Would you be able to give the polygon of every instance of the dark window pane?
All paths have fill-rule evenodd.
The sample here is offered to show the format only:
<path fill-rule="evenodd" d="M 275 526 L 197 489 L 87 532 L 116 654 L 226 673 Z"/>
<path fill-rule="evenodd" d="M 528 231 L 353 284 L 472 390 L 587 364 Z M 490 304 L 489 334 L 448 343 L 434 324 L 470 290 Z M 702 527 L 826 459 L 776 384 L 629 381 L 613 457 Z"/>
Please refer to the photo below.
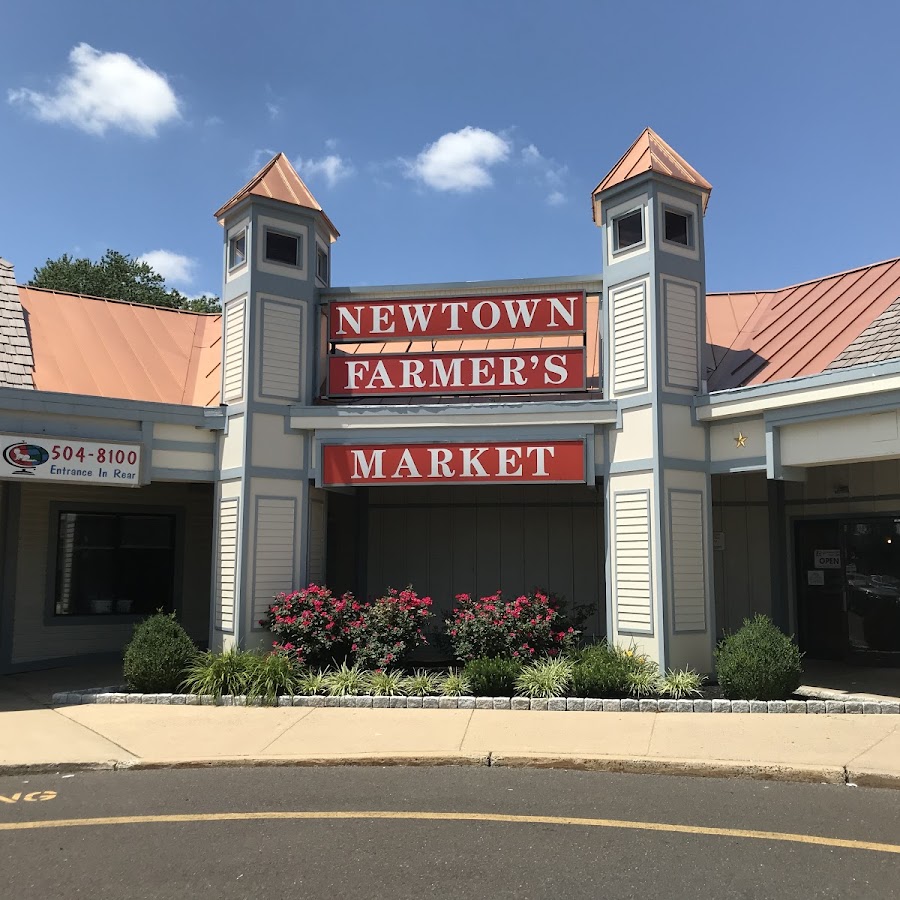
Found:
<path fill-rule="evenodd" d="M 615 249 L 619 250 L 639 244 L 643 241 L 642 212 L 639 210 L 615 220 Z"/>
<path fill-rule="evenodd" d="M 685 246 L 690 246 L 690 216 L 667 210 L 665 212 L 665 240 Z"/>
<path fill-rule="evenodd" d="M 149 614 L 160 608 L 171 610 L 173 603 L 174 577 L 174 517 L 161 515 L 65 513 L 60 513 L 56 568 L 56 615 L 96 615 Z"/>
<path fill-rule="evenodd" d="M 320 248 L 317 248 L 317 276 L 323 281 L 327 282 L 328 278 L 328 254 Z"/>
<path fill-rule="evenodd" d="M 266 231 L 266 259 L 294 266 L 298 265 L 299 245 L 299 240 L 297 236 L 283 234 L 273 231 Z"/>

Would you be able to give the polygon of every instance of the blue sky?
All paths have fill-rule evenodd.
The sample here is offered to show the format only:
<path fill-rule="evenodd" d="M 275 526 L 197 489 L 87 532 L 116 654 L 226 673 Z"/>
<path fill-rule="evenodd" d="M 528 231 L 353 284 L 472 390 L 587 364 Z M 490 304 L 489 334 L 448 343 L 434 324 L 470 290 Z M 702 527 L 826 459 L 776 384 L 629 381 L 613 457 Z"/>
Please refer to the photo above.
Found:
<path fill-rule="evenodd" d="M 285 151 L 342 234 L 334 250 L 334 284 L 380 284 L 582 274 L 600 271 L 599 232 L 590 219 L 590 192 L 646 125 L 650 125 L 714 185 L 706 220 L 708 290 L 773 288 L 900 255 L 900 115 L 899 11 L 895 3 L 681 2 L 480 2 L 186 3 L 56 2 L 12 4 L 4 13 L 4 51 L 0 56 L 1 254 L 15 263 L 20 282 L 29 279 L 35 266 L 64 252 L 97 259 L 107 247 L 155 260 L 172 285 L 189 294 L 220 291 L 221 233 L 211 214 L 275 151 Z"/>

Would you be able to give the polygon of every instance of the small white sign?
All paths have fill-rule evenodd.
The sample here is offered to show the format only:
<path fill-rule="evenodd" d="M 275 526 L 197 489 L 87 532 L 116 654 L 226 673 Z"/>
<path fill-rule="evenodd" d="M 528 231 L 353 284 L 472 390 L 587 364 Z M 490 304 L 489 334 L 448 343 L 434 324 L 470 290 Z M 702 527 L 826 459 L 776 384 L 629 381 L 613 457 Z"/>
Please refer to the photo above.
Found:
<path fill-rule="evenodd" d="M 813 586 L 824 586 L 825 581 L 824 578 L 824 571 L 820 569 L 818 570 L 807 570 L 807 584 Z"/>
<path fill-rule="evenodd" d="M 100 484 L 114 486 L 137 487 L 140 483 L 141 445 L 89 441 L 43 436 L 0 434 L 0 477 L 21 482 L 53 481 Z"/>
<path fill-rule="evenodd" d="M 840 549 L 826 549 L 822 550 L 818 549 L 814 551 L 814 565 L 816 569 L 841 569 L 841 554 Z"/>

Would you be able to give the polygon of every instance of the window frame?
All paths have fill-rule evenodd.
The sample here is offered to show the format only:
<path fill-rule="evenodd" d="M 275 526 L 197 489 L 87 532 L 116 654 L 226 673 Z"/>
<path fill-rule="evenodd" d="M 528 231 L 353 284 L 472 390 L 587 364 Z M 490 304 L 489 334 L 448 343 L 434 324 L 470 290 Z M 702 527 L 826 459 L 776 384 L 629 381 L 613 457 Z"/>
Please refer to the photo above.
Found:
<path fill-rule="evenodd" d="M 62 513 L 74 513 L 104 515 L 133 515 L 166 516 L 174 519 L 172 609 L 180 618 L 183 606 L 185 542 L 184 537 L 185 509 L 179 507 L 124 503 L 102 503 L 51 501 L 48 506 L 49 521 L 45 581 L 45 598 L 43 624 L 50 627 L 84 625 L 117 627 L 142 621 L 147 617 L 145 613 L 124 613 L 57 615 L 55 611 L 58 583 L 58 558 L 60 517 Z"/>
<path fill-rule="evenodd" d="M 658 236 L 657 245 L 660 251 L 680 256 L 697 261 L 701 259 L 700 244 L 700 229 L 701 205 L 685 197 L 661 191 L 657 196 L 657 206 L 658 210 L 657 223 Z M 665 211 L 670 211 L 680 215 L 686 215 L 689 219 L 689 235 L 690 243 L 688 246 L 665 239 Z"/>
<path fill-rule="evenodd" d="M 245 225 L 233 235 L 229 235 L 227 267 L 228 273 L 231 273 L 245 265 L 247 261 L 248 237 L 248 230 Z M 238 241 L 244 241 L 243 259 L 239 262 L 235 262 L 234 254 L 234 250 Z"/>
<path fill-rule="evenodd" d="M 309 270 L 311 261 L 307 260 L 309 243 L 314 237 L 307 225 L 265 215 L 259 215 L 254 219 L 253 234 L 255 267 L 259 271 L 287 278 L 307 281 L 310 277 Z M 268 230 L 298 238 L 298 264 L 294 265 L 268 260 L 266 256 L 266 236 Z"/>
<path fill-rule="evenodd" d="M 302 269 L 303 251 L 303 235 L 292 232 L 288 230 L 266 225 L 263 230 L 263 261 L 270 265 L 281 266 L 293 270 Z M 269 235 L 276 235 L 284 238 L 293 239 L 296 243 L 296 249 L 295 262 L 292 263 L 277 259 L 268 256 L 268 241 Z"/>
<path fill-rule="evenodd" d="M 316 255 L 315 274 L 317 279 L 327 287 L 330 283 L 330 254 L 328 250 L 322 243 L 316 240 Z M 319 261 L 321 257 L 325 260 L 325 272 L 323 276 L 319 270 Z"/>
<path fill-rule="evenodd" d="M 612 251 L 614 255 L 631 252 L 646 245 L 647 240 L 646 227 L 646 218 L 643 207 L 639 207 L 615 216 L 611 221 L 612 233 Z M 621 246 L 619 242 L 619 233 L 618 226 L 623 220 L 639 215 L 641 226 L 641 239 L 625 246 Z"/>
<path fill-rule="evenodd" d="M 694 251 L 696 238 L 695 239 L 694 217 L 693 213 L 680 207 L 673 206 L 671 203 L 663 202 L 661 212 L 662 221 L 661 238 L 661 242 L 668 245 L 677 247 L 683 250 L 687 250 Z M 666 235 L 666 218 L 667 214 L 679 216 L 686 220 L 686 232 L 687 242 L 683 243 L 669 239 Z"/>

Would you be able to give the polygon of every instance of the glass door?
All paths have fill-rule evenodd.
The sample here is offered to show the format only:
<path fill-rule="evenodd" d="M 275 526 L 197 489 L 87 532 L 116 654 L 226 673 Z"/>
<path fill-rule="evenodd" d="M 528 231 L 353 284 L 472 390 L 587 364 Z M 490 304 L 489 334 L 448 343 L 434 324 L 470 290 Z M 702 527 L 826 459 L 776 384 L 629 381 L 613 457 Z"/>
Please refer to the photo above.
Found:
<path fill-rule="evenodd" d="M 900 518 L 868 518 L 845 521 L 842 526 L 845 551 L 846 604 L 849 645 L 851 652 L 900 653 Z"/>
<path fill-rule="evenodd" d="M 805 520 L 795 524 L 795 565 L 797 582 L 798 639 L 801 649 L 812 658 L 835 659 L 843 658 L 848 650 L 847 619 L 844 603 L 843 554 L 841 543 L 841 523 L 837 520 Z"/>

